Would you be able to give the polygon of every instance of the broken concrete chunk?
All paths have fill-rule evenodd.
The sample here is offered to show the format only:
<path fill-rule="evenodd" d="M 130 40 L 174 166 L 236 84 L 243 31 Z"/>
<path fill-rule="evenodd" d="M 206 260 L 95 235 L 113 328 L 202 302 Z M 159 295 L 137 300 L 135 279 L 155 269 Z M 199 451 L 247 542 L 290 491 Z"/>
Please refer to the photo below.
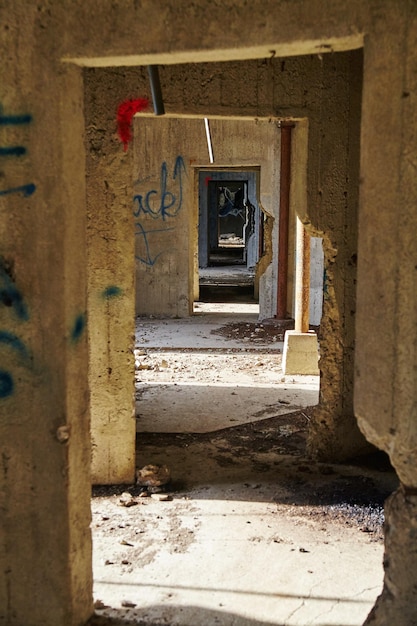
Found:
<path fill-rule="evenodd" d="M 165 465 L 157 465 L 149 464 L 136 471 L 136 477 L 138 485 L 147 487 L 149 491 L 158 491 L 163 486 L 169 483 L 171 479 L 171 474 L 169 468 Z"/>
<path fill-rule="evenodd" d="M 152 495 L 151 493 L 151 498 L 158 501 L 172 501 L 172 496 L 168 494 L 164 493 L 153 493 Z"/>
<path fill-rule="evenodd" d="M 119 504 L 122 506 L 128 507 L 133 506 L 138 504 L 137 502 L 132 495 L 128 492 L 123 492 L 120 497 L 119 500 Z"/>
<path fill-rule="evenodd" d="M 133 602 L 128 600 L 122 600 L 121 605 L 123 607 L 128 608 L 132 608 L 136 607 L 136 603 Z"/>

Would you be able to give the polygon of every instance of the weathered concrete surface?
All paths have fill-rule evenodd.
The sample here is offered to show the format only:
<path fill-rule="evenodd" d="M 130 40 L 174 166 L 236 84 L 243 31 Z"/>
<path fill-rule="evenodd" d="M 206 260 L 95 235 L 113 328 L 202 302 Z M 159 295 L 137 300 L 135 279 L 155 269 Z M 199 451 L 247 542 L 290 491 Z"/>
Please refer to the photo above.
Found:
<path fill-rule="evenodd" d="M 135 218 L 136 254 L 136 314 L 169 315 L 183 317 L 191 314 L 194 295 L 194 260 L 197 248 L 198 210 L 198 169 L 210 167 L 203 119 L 159 118 L 139 116 L 135 120 L 135 193 L 132 208 Z M 260 166 L 262 171 L 260 186 L 260 203 L 270 215 L 277 211 L 274 205 L 274 191 L 278 186 L 279 173 L 274 166 L 277 161 L 280 143 L 280 133 L 277 123 L 271 120 L 259 120 L 213 119 L 209 121 L 215 159 L 214 168 Z M 272 266 L 269 270 L 268 291 L 272 291 L 276 281 L 276 271 Z M 179 76 L 175 73 L 174 80 L 179 81 Z"/>
<path fill-rule="evenodd" d="M 2 2 L 0 8 L 1 37 L 0 104 L 0 321 L 0 623 L 10 626 L 52 624 L 69 626 L 82 623 L 92 613 L 92 589 L 90 519 L 90 467 L 87 336 L 85 214 L 85 156 L 83 142 L 82 76 L 78 68 L 61 66 L 57 57 L 45 53 L 53 39 L 50 19 L 34 6 Z"/>
<path fill-rule="evenodd" d="M 417 546 L 416 542 L 417 530 L 417 496 L 415 490 L 408 494 L 404 488 L 400 487 L 387 501 L 385 507 L 385 551 L 384 560 L 385 574 L 383 590 L 365 623 L 366 626 L 390 626 L 394 623 L 399 626 L 412 626 L 417 623 L 417 587 L 416 582 L 417 560 Z"/>
<path fill-rule="evenodd" d="M 416 356 L 417 292 L 416 288 L 417 246 L 417 183 L 416 172 L 417 110 L 416 97 L 417 89 L 416 54 L 410 52 L 417 35 L 417 7 L 415 3 L 407 3 L 408 10 L 398 4 L 391 14 L 392 28 L 384 34 L 384 52 L 381 56 L 376 38 L 371 40 L 365 51 L 365 71 L 362 136 L 361 168 L 365 174 L 361 185 L 360 238 L 358 277 L 358 310 L 356 352 L 355 408 L 361 428 L 368 439 L 388 453 L 403 483 L 409 486 L 417 486 L 417 411 Z M 391 161 L 390 176 L 381 177 L 387 153 Z M 384 137 L 384 154 L 380 149 L 382 129 Z"/>
<path fill-rule="evenodd" d="M 308 203 L 304 218 L 324 240 L 328 294 L 323 315 L 323 402 L 316 423 L 315 447 L 340 458 L 358 442 L 352 419 L 353 324 L 349 324 L 355 288 L 355 238 L 359 113 L 362 109 L 360 223 L 358 292 L 356 406 L 362 431 L 375 444 L 387 450 L 404 484 L 417 486 L 415 395 L 416 353 L 414 343 L 416 320 L 416 136 L 416 5 L 414 0 L 329 1 L 311 0 L 295 4 L 287 0 L 256 0 L 246 7 L 239 2 L 209 3 L 201 0 L 185 5 L 186 19 L 177 0 L 138 3 L 117 0 L 98 9 L 95 3 L 78 0 L 51 3 L 4 0 L 0 8 L 2 25 L 0 95 L 4 115 L 30 115 L 31 123 L 1 125 L 4 147 L 25 147 L 27 152 L 2 153 L 1 249 L 5 270 L 2 304 L 2 451 L 0 539 L 0 616 L 10 624 L 80 624 L 91 611 L 88 515 L 89 473 L 87 346 L 85 333 L 86 287 L 84 152 L 82 141 L 83 113 L 81 73 L 71 65 L 71 58 L 84 65 L 106 65 L 191 62 L 257 58 L 266 71 L 271 57 L 277 57 L 274 80 L 265 83 L 266 93 L 282 95 L 282 105 L 270 96 L 266 109 L 276 116 L 297 115 L 290 99 L 296 96 L 301 117 L 309 117 Z M 311 93 L 299 74 L 295 91 L 288 91 L 287 55 L 306 55 L 357 48 L 364 45 L 364 98 L 360 108 L 360 55 L 325 55 L 309 59 L 320 68 L 315 88 L 319 124 L 315 124 L 313 111 L 304 106 Z M 349 98 L 341 65 L 352 60 Z M 339 87 L 352 106 L 340 109 L 346 99 L 337 97 Z M 345 151 L 348 127 L 351 150 Z M 402 609 L 393 607 L 397 623 Z M 132 401 L 127 391 L 122 405 Z"/>
<path fill-rule="evenodd" d="M 277 206 L 273 199 L 279 188 L 279 180 L 270 181 L 267 167 L 279 163 L 279 154 L 258 154 L 257 124 L 248 120 L 248 116 L 291 116 L 298 120 L 293 136 L 293 150 L 291 202 L 306 224 L 310 233 L 322 236 L 325 255 L 325 275 L 320 367 L 322 372 L 321 403 L 314 420 L 310 448 L 312 453 L 322 458 L 339 459 L 364 451 L 367 447 L 353 416 L 353 371 L 357 238 L 357 216 L 359 176 L 359 131 L 362 76 L 362 60 L 360 51 L 340 55 L 278 59 L 228 63 L 168 65 L 159 68 L 167 115 L 207 115 L 239 118 L 210 121 L 216 165 L 261 164 L 261 205 L 270 217 L 266 227 L 266 253 L 259 264 L 261 318 L 274 316 L 276 309 L 276 269 L 271 261 L 277 256 Z M 136 199 L 133 204 L 136 224 L 137 286 L 137 312 L 152 314 L 171 311 L 171 315 L 188 315 L 194 291 L 191 285 L 190 267 L 194 262 L 192 247 L 196 245 L 196 201 L 185 195 L 180 213 L 154 220 L 161 204 L 161 166 L 166 162 L 168 175 L 165 202 L 173 198 L 168 193 L 178 194 L 178 179 L 173 179 L 176 160 L 181 154 L 187 164 L 187 153 L 178 151 L 182 140 L 188 151 L 192 148 L 193 166 L 208 165 L 208 153 L 201 120 L 151 120 L 139 115 L 135 122 L 135 198 L 153 191 L 151 205 L 156 215 L 146 214 Z M 150 96 L 147 75 L 144 68 L 89 69 L 86 90 L 107 109 L 115 109 L 121 83 L 123 96 L 136 97 Z M 163 129 L 165 123 L 182 127 L 175 140 L 172 132 L 147 137 L 147 123 Z M 102 141 L 103 124 L 97 124 L 91 130 L 92 141 Z M 147 176 L 147 159 L 153 158 L 152 180 L 140 181 Z M 144 235 L 143 226 L 156 231 L 174 228 L 175 221 L 175 231 Z M 177 145 L 168 164 L 166 149 L 176 141 Z M 192 192 L 188 176 L 183 175 L 183 184 Z M 216 135 L 216 124 L 221 124 L 220 141 Z M 108 134 L 115 127 L 108 116 Z M 293 289 L 291 272 L 288 290 Z"/>
<path fill-rule="evenodd" d="M 87 87 L 85 95 L 87 210 L 88 277 L 88 312 L 90 321 L 89 362 L 92 456 L 92 480 L 94 484 L 130 483 L 134 479 L 135 433 L 133 394 L 134 359 L 132 354 L 134 327 L 134 257 L 133 218 L 131 208 L 133 189 L 132 150 L 125 152 L 115 132 L 115 112 L 119 103 L 128 98 L 130 93 L 124 86 L 123 75 L 113 75 L 114 99 L 101 97 L 100 89 L 90 72 L 86 70 L 83 77 Z"/>
<path fill-rule="evenodd" d="M 318 375 L 318 354 L 319 356 L 317 336 L 314 332 L 303 333 L 293 330 L 288 330 L 285 334 L 283 353 L 283 363 L 282 361 L 283 373 L 286 375 L 304 375 L 313 376 Z"/>

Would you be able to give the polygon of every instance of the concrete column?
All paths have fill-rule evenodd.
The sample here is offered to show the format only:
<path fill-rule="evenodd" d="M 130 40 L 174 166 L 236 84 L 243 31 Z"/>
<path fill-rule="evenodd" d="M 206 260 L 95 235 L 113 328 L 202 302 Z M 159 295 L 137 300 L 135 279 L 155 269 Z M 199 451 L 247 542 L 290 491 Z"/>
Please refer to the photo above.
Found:
<path fill-rule="evenodd" d="M 311 119 L 309 127 L 308 199 L 306 216 L 301 205 L 299 213 L 310 234 L 320 236 L 323 242 L 324 261 L 323 309 L 319 332 L 320 352 L 320 404 L 314 409 L 307 445 L 310 453 L 321 460 L 338 461 L 365 453 L 371 448 L 358 428 L 353 407 L 354 354 L 359 342 L 355 340 L 357 238 L 358 234 L 357 218 L 359 189 L 360 123 L 362 79 L 362 64 L 361 51 L 350 53 L 349 58 L 339 57 L 340 65 L 328 56 L 322 63 L 322 79 L 328 87 L 318 116 Z M 339 83 L 338 72 L 343 73 L 343 81 Z"/>
<path fill-rule="evenodd" d="M 318 345 L 316 333 L 309 333 L 309 303 L 310 281 L 310 239 L 300 219 L 296 217 L 296 262 L 295 277 L 295 329 L 286 331 L 285 335 L 282 366 L 284 375 L 318 375 Z"/>
<path fill-rule="evenodd" d="M 90 464 L 87 353 L 85 202 L 85 158 L 83 142 L 82 82 L 81 71 L 68 66 L 57 69 L 49 55 L 39 55 L 38 29 L 34 26 L 36 9 L 18 4 L 6 15 L 0 11 L 0 22 L 5 25 L 0 40 L 1 67 L 0 86 L 0 146 L 9 152 L 3 152 L 1 161 L 0 192 L 1 239 L 0 246 L 0 623 L 9 626 L 75 626 L 84 623 L 92 613 L 92 589 L 90 519 Z M 19 43 L 9 38 L 18 36 Z"/>
<path fill-rule="evenodd" d="M 310 288 L 310 238 L 305 229 L 300 219 L 297 216 L 296 225 L 296 268 L 295 272 L 296 276 L 295 297 L 295 330 L 300 333 L 307 333 L 309 329 L 309 310 Z"/>
<path fill-rule="evenodd" d="M 384 560 L 385 574 L 383 590 L 367 619 L 364 626 L 411 626 L 417 623 L 417 587 L 416 583 L 417 561 L 417 493 L 407 493 L 402 486 L 387 501 L 385 507 L 385 555 Z"/>
<path fill-rule="evenodd" d="M 88 306 L 90 325 L 89 360 L 90 403 L 91 407 L 92 478 L 93 484 L 114 484 L 133 483 L 135 474 L 135 444 L 136 434 L 134 408 L 134 349 L 135 291 L 134 281 L 135 275 L 133 200 L 133 145 L 125 151 L 115 132 L 117 107 L 126 97 L 121 80 L 107 93 L 100 78 L 100 70 L 85 71 L 87 147 L 88 255 Z"/>
<path fill-rule="evenodd" d="M 403 485 L 386 504 L 385 582 L 383 592 L 366 624 L 410 626 L 417 623 L 417 554 L 416 547 L 417 525 L 417 353 L 415 347 L 417 316 L 417 291 L 416 287 L 417 263 L 417 200 L 416 157 L 417 127 L 415 95 L 417 91 L 417 53 L 414 43 L 417 36 L 417 15 L 414 2 L 393 6 L 390 19 L 366 45 L 365 52 L 361 166 L 362 177 L 359 231 L 358 302 L 355 392 L 355 408 L 360 428 L 371 442 L 388 453 Z M 388 176 L 381 175 L 384 170 L 389 172 Z"/>

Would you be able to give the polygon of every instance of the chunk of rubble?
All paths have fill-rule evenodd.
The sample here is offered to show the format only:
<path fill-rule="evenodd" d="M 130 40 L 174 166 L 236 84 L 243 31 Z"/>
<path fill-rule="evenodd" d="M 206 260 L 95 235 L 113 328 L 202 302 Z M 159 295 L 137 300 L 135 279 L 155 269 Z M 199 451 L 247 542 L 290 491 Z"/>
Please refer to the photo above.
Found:
<path fill-rule="evenodd" d="M 149 464 L 136 471 L 136 481 L 139 486 L 146 487 L 150 493 L 156 493 L 162 491 L 165 486 L 171 481 L 171 474 L 169 468 L 165 465 L 157 465 Z"/>

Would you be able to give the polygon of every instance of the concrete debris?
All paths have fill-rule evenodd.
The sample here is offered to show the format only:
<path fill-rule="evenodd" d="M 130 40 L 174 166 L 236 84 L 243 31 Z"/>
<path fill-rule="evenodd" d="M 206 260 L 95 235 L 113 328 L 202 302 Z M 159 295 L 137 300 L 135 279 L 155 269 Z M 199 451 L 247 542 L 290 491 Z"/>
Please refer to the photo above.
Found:
<path fill-rule="evenodd" d="M 122 600 L 121 605 L 122 607 L 129 608 L 133 608 L 137 606 L 136 603 L 132 602 L 128 600 Z"/>
<path fill-rule="evenodd" d="M 151 498 L 158 501 L 172 501 L 172 499 L 173 499 L 171 495 L 164 493 L 153 493 L 152 495 L 151 493 Z"/>
<path fill-rule="evenodd" d="M 136 471 L 136 481 L 138 485 L 146 487 L 151 492 L 156 492 L 161 491 L 161 488 L 169 483 L 171 479 L 171 474 L 169 468 L 165 465 L 147 465 Z"/>
<path fill-rule="evenodd" d="M 122 506 L 126 507 L 130 507 L 138 504 L 138 503 L 132 495 L 128 492 L 123 492 L 120 497 L 119 500 L 119 504 Z"/>

